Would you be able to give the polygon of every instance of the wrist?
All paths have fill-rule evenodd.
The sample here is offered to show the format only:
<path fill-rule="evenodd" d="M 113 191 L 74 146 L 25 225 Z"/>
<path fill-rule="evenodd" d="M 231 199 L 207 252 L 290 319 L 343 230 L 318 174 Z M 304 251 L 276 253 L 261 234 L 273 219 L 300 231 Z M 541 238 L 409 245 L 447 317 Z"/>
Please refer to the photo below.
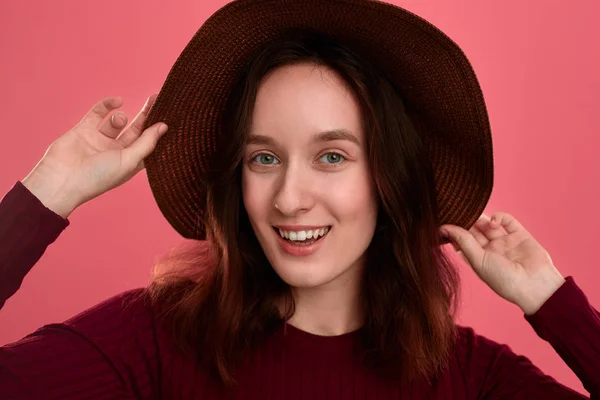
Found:
<path fill-rule="evenodd" d="M 543 305 L 566 281 L 564 277 L 554 268 L 554 271 L 546 276 L 537 280 L 521 298 L 522 299 L 516 303 L 526 315 L 534 315 Z"/>
<path fill-rule="evenodd" d="M 66 220 L 78 205 L 76 198 L 66 188 L 66 180 L 50 176 L 39 169 L 36 168 L 25 177 L 21 182 L 44 206 Z"/>

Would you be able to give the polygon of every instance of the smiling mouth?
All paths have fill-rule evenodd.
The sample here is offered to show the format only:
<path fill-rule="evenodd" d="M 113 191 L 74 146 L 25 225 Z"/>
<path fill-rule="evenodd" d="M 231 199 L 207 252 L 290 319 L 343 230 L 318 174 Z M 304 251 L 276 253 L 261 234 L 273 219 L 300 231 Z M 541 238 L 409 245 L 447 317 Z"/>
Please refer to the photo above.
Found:
<path fill-rule="evenodd" d="M 286 241 L 287 242 L 299 245 L 316 243 L 317 242 L 324 238 L 328 235 L 332 228 L 332 226 L 324 226 L 327 230 L 324 235 L 320 236 L 316 239 L 312 238 L 303 240 L 292 240 L 288 238 L 282 237 L 279 232 L 279 228 L 275 227 L 272 227 L 273 229 L 276 233 L 279 238 Z"/>

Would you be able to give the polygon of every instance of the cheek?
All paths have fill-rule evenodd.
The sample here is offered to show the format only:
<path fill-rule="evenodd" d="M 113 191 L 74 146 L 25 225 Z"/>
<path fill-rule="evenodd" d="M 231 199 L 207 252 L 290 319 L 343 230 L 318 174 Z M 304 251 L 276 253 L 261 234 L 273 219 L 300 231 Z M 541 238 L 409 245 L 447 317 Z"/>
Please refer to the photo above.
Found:
<path fill-rule="evenodd" d="M 376 223 L 377 215 L 377 203 L 367 191 L 363 190 L 338 196 L 333 209 L 336 214 L 336 219 L 349 228 L 355 228 L 366 234 L 371 230 L 372 226 Z"/>
<path fill-rule="evenodd" d="M 262 215 L 266 213 L 265 206 L 268 202 L 268 192 L 265 188 L 264 183 L 257 182 L 257 177 L 243 171 L 242 174 L 242 191 L 243 203 L 250 219 L 254 221 L 258 219 Z"/>
<path fill-rule="evenodd" d="M 333 179 L 324 186 L 328 196 L 325 196 L 332 207 L 333 212 L 338 213 L 340 218 L 359 220 L 370 219 L 377 206 L 377 197 L 369 176 L 365 172 L 361 171 L 356 174 L 350 174 L 342 179 Z"/>

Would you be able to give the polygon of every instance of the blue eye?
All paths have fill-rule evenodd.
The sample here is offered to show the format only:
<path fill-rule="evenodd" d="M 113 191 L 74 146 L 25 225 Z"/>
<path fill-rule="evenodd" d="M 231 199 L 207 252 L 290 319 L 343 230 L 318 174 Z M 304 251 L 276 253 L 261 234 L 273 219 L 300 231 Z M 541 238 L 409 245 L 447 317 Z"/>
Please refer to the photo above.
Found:
<path fill-rule="evenodd" d="M 330 152 L 325 154 L 321 157 L 321 159 L 325 157 L 326 157 L 328 161 L 332 164 L 340 164 L 343 162 L 344 158 L 341 154 L 334 152 Z"/>
<path fill-rule="evenodd" d="M 250 162 L 255 164 L 267 166 L 268 165 L 275 165 L 277 162 L 277 158 L 269 153 L 259 153 L 250 160 Z M 335 165 L 341 165 L 345 160 L 344 156 L 336 152 L 329 152 L 320 157 L 320 160 L 326 164 Z"/>
<path fill-rule="evenodd" d="M 260 162 L 259 163 L 259 164 L 266 165 L 271 165 L 273 164 L 269 161 L 273 161 L 277 159 L 272 155 L 267 153 L 259 153 L 250 161 L 252 161 L 262 158 L 263 161 L 266 161 L 266 163 L 264 164 Z"/>

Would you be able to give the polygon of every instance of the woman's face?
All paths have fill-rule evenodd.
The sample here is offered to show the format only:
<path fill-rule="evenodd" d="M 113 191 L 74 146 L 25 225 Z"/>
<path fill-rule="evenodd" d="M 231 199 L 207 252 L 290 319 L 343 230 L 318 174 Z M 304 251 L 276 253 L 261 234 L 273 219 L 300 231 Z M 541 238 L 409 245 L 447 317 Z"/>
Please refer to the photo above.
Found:
<path fill-rule="evenodd" d="M 266 78 L 258 92 L 247 144 L 245 150 L 242 177 L 243 199 L 252 227 L 267 258 L 280 277 L 291 286 L 301 288 L 313 288 L 359 274 L 364 265 L 365 252 L 373 237 L 377 216 L 377 198 L 373 187 L 365 150 L 365 140 L 358 103 L 338 75 L 329 69 L 309 64 L 281 67 Z M 315 229 L 324 234 L 313 245 L 305 245 L 314 240 Z M 281 232 L 289 239 L 282 239 Z"/>

